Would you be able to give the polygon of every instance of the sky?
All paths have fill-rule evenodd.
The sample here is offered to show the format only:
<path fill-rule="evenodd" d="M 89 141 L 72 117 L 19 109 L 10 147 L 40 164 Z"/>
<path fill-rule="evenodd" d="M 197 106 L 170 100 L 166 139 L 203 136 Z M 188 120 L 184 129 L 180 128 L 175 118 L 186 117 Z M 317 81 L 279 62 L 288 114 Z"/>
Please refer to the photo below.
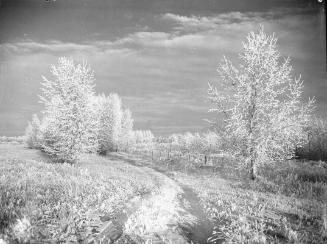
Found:
<path fill-rule="evenodd" d="M 133 114 L 135 129 L 150 129 L 157 135 L 189 131 L 204 131 L 209 126 L 205 120 L 216 116 L 207 112 L 211 105 L 207 100 L 208 82 L 220 82 L 216 69 L 224 54 L 237 64 L 237 58 L 247 34 L 263 25 L 265 31 L 278 37 L 278 48 L 282 55 L 291 57 L 295 77 L 301 76 L 304 81 L 303 101 L 315 96 L 317 103 L 317 115 L 327 118 L 327 79 L 325 49 L 326 34 L 325 30 L 326 26 L 324 10 L 315 0 L 142 0 L 6 0 L 0 0 L 0 135 L 14 136 L 23 134 L 25 128 L 33 113 L 41 114 L 42 104 L 38 103 L 40 90 L 41 75 L 51 78 L 50 69 L 51 64 L 56 64 L 58 58 L 62 56 L 69 57 L 77 61 L 87 60 L 95 73 L 96 92 L 107 94 L 115 92 L 121 96 L 124 105 L 130 108 Z"/>

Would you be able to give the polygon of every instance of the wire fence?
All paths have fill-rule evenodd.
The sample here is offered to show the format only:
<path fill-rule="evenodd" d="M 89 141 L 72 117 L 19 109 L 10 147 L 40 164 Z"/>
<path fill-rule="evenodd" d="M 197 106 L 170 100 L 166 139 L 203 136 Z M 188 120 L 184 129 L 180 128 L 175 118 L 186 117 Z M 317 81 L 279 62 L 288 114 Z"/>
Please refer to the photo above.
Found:
<path fill-rule="evenodd" d="M 223 161 L 233 157 L 232 155 L 222 151 L 214 152 L 209 152 L 205 153 L 188 151 L 183 151 L 175 150 L 171 147 L 163 148 L 157 149 L 159 148 L 142 148 L 131 148 L 127 150 L 130 153 L 142 155 L 149 157 L 152 160 L 164 161 L 175 160 L 181 160 L 191 162 L 195 162 L 199 164 L 208 165 L 214 165 L 218 161 Z"/>

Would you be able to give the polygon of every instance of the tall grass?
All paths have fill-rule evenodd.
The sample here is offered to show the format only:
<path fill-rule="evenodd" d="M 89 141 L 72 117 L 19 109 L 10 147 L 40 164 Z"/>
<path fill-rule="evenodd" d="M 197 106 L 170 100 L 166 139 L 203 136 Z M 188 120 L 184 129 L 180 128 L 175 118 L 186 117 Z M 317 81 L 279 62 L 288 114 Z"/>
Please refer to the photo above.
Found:
<path fill-rule="evenodd" d="M 66 241 L 78 242 L 92 237 L 95 226 L 99 226 L 99 217 L 109 215 L 109 216 L 123 208 L 124 204 L 128 199 L 144 189 L 147 186 L 141 184 L 135 179 L 129 179 L 121 173 L 117 172 L 116 177 L 105 177 L 105 175 L 97 174 L 85 169 L 65 164 L 52 164 L 31 160 L 27 160 L 0 158 L 0 238 L 6 239 L 11 241 L 26 242 L 33 240 L 37 240 L 40 242 L 59 242 Z M 153 187 L 152 182 L 148 182 L 149 187 Z M 102 166 L 97 165 L 98 168 Z"/>
<path fill-rule="evenodd" d="M 233 172 L 238 170 L 218 164 L 228 164 L 228 161 L 217 163 L 217 170 L 211 173 L 207 171 L 203 172 L 199 167 L 197 171 L 181 171 L 176 173 L 174 177 L 181 183 L 194 189 L 201 199 L 201 203 L 215 227 L 214 231 L 209 239 L 211 244 L 220 239 L 228 243 L 326 243 L 327 239 L 326 230 L 327 176 L 327 169 L 308 162 L 294 161 L 280 162 L 280 164 L 263 165 L 259 177 L 256 181 L 250 181 L 245 178 L 238 178 L 239 172 Z"/>
<path fill-rule="evenodd" d="M 327 219 L 326 215 L 327 191 L 327 168 L 325 162 L 319 162 L 299 160 L 288 160 L 280 162 L 268 162 L 261 164 L 258 170 L 259 176 L 256 181 L 249 181 L 241 156 L 234 157 L 229 153 L 214 155 L 209 154 L 207 164 L 201 157 L 196 157 L 196 152 L 189 158 L 170 152 L 170 159 L 154 157 L 157 161 L 156 163 L 167 170 L 173 172 L 174 178 L 182 184 L 190 187 L 199 194 L 202 204 L 209 217 L 216 227 L 210 239 L 211 243 L 220 239 L 230 243 L 326 243 L 327 239 Z"/>

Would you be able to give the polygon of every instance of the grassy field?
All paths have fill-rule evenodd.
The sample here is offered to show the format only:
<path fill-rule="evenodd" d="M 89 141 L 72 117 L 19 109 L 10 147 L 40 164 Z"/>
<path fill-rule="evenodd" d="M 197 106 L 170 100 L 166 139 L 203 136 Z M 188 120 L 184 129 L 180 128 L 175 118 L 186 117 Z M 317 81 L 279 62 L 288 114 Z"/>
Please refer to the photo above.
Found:
<path fill-rule="evenodd" d="M 202 206 L 215 227 L 210 239 L 212 243 L 219 240 L 229 243 L 327 243 L 327 215 L 326 211 L 327 195 L 327 166 L 325 162 L 303 161 L 292 160 L 264 166 L 260 169 L 260 178 L 253 182 L 248 180 L 244 171 L 237 170 L 239 162 L 223 159 L 215 162 L 211 165 L 205 165 L 201 163 L 175 160 L 157 161 L 157 165 L 161 165 L 179 184 L 187 186 L 197 193 L 201 200 Z"/>
<path fill-rule="evenodd" d="M 53 164 L 49 158 L 40 151 L 29 149 L 18 143 L 1 143 L 0 148 L 0 238 L 5 238 L 21 242 L 35 240 L 43 242 L 50 241 L 66 241 L 77 242 L 98 236 L 105 219 L 109 219 L 126 210 L 129 202 L 137 196 L 147 196 L 125 221 L 125 231 L 139 243 L 147 243 L 140 236 L 155 236 L 165 227 L 165 238 L 170 233 L 168 228 L 172 221 L 178 222 L 178 215 L 184 211 L 184 215 L 191 213 L 200 223 L 187 231 L 196 236 L 191 240 L 202 240 L 209 237 L 210 243 L 327 243 L 327 168 L 325 162 L 303 161 L 292 160 L 262 166 L 259 171 L 260 177 L 255 181 L 249 181 L 245 172 L 239 169 L 240 161 L 230 158 L 223 158 L 208 162 L 187 160 L 187 158 L 163 160 L 152 160 L 151 156 L 116 153 L 103 157 L 95 155 L 85 155 L 82 161 L 74 166 L 63 164 Z M 213 227 L 213 233 L 205 232 L 209 227 Z M 133 243 L 129 240 L 120 243 Z M 176 241 L 180 236 L 174 235 Z M 167 239 L 165 243 L 173 243 Z"/>
<path fill-rule="evenodd" d="M 136 167 L 118 160 L 111 160 L 95 155 L 86 155 L 82 162 L 76 166 L 65 164 L 52 164 L 50 160 L 39 151 L 25 148 L 19 144 L 0 144 L 0 236 L 18 242 L 36 240 L 40 242 L 51 241 L 71 241 L 75 242 L 92 238 L 92 234 L 96 234 L 101 226 L 101 217 L 110 216 L 124 209 L 125 203 L 133 197 L 145 194 L 157 188 L 158 184 L 155 179 Z"/>

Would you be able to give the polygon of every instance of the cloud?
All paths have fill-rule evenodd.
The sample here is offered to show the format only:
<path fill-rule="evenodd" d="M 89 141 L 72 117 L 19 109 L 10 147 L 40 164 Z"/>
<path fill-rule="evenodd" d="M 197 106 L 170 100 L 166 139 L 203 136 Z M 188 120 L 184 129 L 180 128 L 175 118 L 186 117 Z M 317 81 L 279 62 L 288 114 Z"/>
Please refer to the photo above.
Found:
<path fill-rule="evenodd" d="M 103 52 L 119 52 L 131 50 L 136 50 L 150 48 L 164 48 L 187 49 L 197 48 L 206 50 L 219 47 L 225 48 L 226 33 L 233 23 L 243 23 L 247 22 L 253 24 L 253 22 L 258 21 L 259 14 L 255 13 L 248 13 L 232 12 L 213 16 L 185 16 L 168 13 L 164 14 L 160 18 L 174 23 L 175 27 L 169 31 L 143 31 L 135 32 L 114 41 L 108 40 L 85 41 L 80 43 L 64 42 L 58 40 L 54 40 L 39 42 L 28 39 L 10 43 L 4 43 L 0 45 L 0 50 L 7 52 L 24 53 L 48 52 L 55 53 L 82 52 L 92 54 Z M 233 26 L 234 30 L 238 26 Z"/>
<path fill-rule="evenodd" d="M 187 49 L 210 50 L 216 50 L 239 51 L 240 41 L 240 34 L 244 38 L 247 32 L 258 28 L 259 24 L 264 24 L 268 26 L 273 25 L 269 20 L 277 18 L 276 16 L 285 16 L 289 13 L 286 9 L 282 10 L 267 12 L 231 12 L 208 16 L 186 16 L 169 13 L 161 15 L 160 18 L 173 23 L 174 27 L 169 31 L 143 31 L 135 32 L 114 41 L 108 40 L 85 41 L 80 43 L 64 42 L 57 40 L 52 40 L 43 42 L 39 42 L 31 40 L 23 40 L 16 42 L 0 44 L 0 51 L 7 53 L 13 52 L 18 54 L 44 52 L 63 54 L 70 52 L 79 53 L 87 53 L 90 55 L 96 55 L 103 52 L 110 54 L 114 52 L 123 53 L 127 53 L 134 50 L 151 49 L 158 49 L 162 48 L 183 50 Z M 290 27 L 294 26 L 293 20 L 287 22 Z"/>
<path fill-rule="evenodd" d="M 54 40 L 42 42 L 38 42 L 30 40 L 20 41 L 16 42 L 0 44 L 0 50 L 6 53 L 28 54 L 39 53 L 53 53 L 60 54 L 81 52 L 85 53 L 92 54 L 103 52 L 113 53 L 116 52 L 125 52 L 129 51 L 124 47 L 120 47 L 119 43 L 114 43 L 110 41 L 103 41 L 85 42 L 79 43 L 65 42 Z"/>
<path fill-rule="evenodd" d="M 223 50 L 228 53 L 232 53 L 239 52 L 241 47 L 241 42 L 246 36 L 248 32 L 258 29 L 262 23 L 268 31 L 273 30 L 281 30 L 280 25 L 287 23 L 288 30 L 286 34 L 287 36 L 292 28 L 299 25 L 296 21 L 299 21 L 299 17 L 289 17 L 290 9 L 282 9 L 268 12 L 234 12 L 226 13 L 210 16 L 186 16 L 169 13 L 161 15 L 161 19 L 174 23 L 173 29 L 169 32 L 152 32 L 146 31 L 133 33 L 112 43 L 112 47 L 127 47 L 133 49 L 150 49 L 156 48 L 160 52 L 159 48 L 170 49 L 177 49 L 174 51 L 189 50 L 193 49 L 212 52 L 212 50 L 220 51 Z M 292 13 L 299 14 L 303 13 L 303 9 L 295 9 Z M 302 23 L 304 26 L 308 23 Z"/>
<path fill-rule="evenodd" d="M 231 13 L 220 14 L 216 16 L 209 16 L 211 17 L 205 16 L 204 17 L 198 16 L 183 16 L 170 13 L 167 13 L 162 16 L 163 19 L 173 21 L 178 24 L 174 29 L 178 31 L 184 31 L 188 32 L 195 31 L 202 31 L 216 29 L 219 25 L 223 25 L 243 22 L 248 21 L 257 21 L 262 20 L 261 16 L 257 13 L 249 13 L 233 12 L 229 12 Z"/>
<path fill-rule="evenodd" d="M 130 48 L 155 48 L 176 49 L 180 50 L 191 49 L 211 49 L 216 47 L 221 44 L 222 46 L 223 38 L 215 33 L 194 33 L 179 35 L 177 33 L 155 32 L 137 32 L 132 34 L 127 37 L 120 40 L 116 43 L 122 46 L 126 46 Z"/>
<path fill-rule="evenodd" d="M 15 53 L 19 55 L 41 53 L 52 53 L 58 55 L 65 55 L 68 53 L 84 53 L 92 56 L 95 55 L 110 55 L 114 53 L 125 54 L 135 51 L 145 50 L 146 51 L 157 50 L 159 55 L 163 52 L 162 48 L 167 51 L 167 49 L 173 49 L 177 52 L 189 49 L 208 50 L 219 47 L 223 47 L 227 44 L 221 36 L 214 33 L 209 32 L 205 34 L 195 33 L 191 34 L 179 35 L 175 33 L 157 32 L 136 32 L 114 42 L 108 41 L 100 41 L 84 43 L 71 43 L 55 41 L 42 42 L 28 41 L 24 41 L 12 43 L 5 43 L 0 45 L 0 52 L 7 54 Z"/>
<path fill-rule="evenodd" d="M 19 52 L 23 53 L 44 52 L 59 52 L 66 53 L 64 52 L 86 51 L 93 51 L 94 49 L 95 48 L 91 45 L 74 43 L 66 43 L 58 41 L 50 41 L 42 43 L 29 40 L 25 41 L 23 41 L 12 43 L 5 43 L 1 45 L 0 46 L 3 50 L 8 51 L 12 51 L 17 53 Z"/>

